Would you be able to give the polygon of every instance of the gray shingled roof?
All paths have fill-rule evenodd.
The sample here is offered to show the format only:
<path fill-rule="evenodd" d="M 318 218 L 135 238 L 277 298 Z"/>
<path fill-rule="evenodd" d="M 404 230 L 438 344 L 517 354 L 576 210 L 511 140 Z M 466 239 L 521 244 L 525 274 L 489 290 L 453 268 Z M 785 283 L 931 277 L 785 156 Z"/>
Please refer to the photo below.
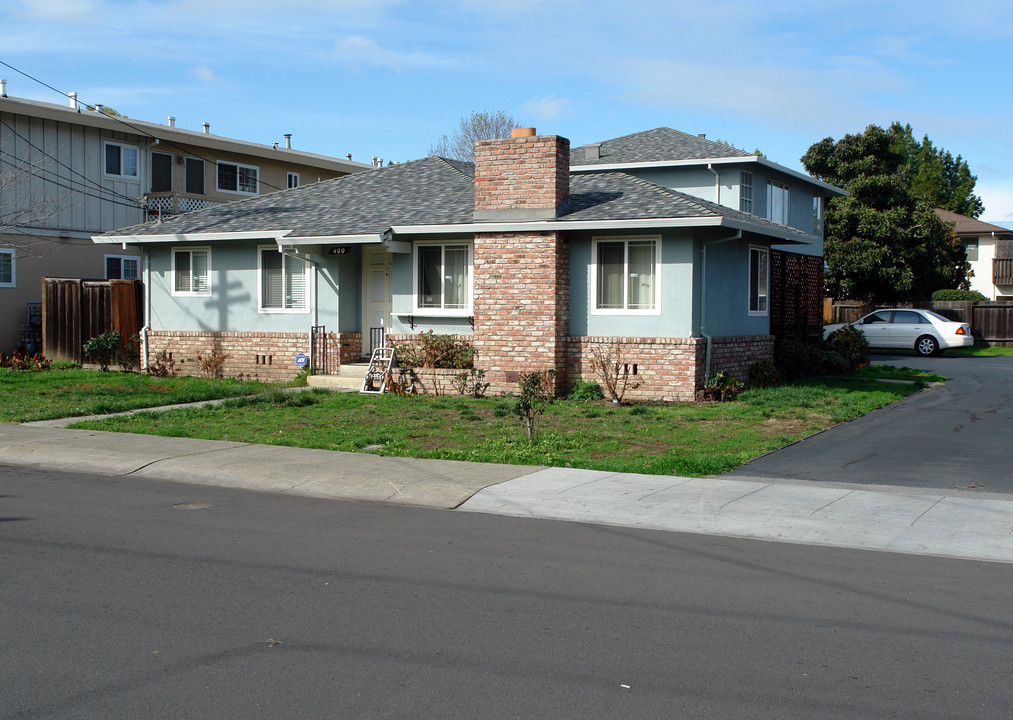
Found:
<path fill-rule="evenodd" d="M 292 237 L 356 235 L 380 235 L 392 226 L 469 224 L 473 222 L 474 196 L 474 165 L 432 157 L 422 160 L 386 167 L 171 217 L 160 221 L 115 230 L 106 235 L 163 235 L 234 232 L 264 232 L 266 236 L 284 230 Z M 661 218 L 725 218 L 749 223 L 778 237 L 807 237 L 804 233 L 650 182 L 620 171 L 572 175 L 567 212 L 558 218 L 558 222 L 631 220 Z"/>
<path fill-rule="evenodd" d="M 712 141 L 666 127 L 661 127 L 636 133 L 601 142 L 600 159 L 592 160 L 586 159 L 583 146 L 571 147 L 570 166 L 585 165 L 710 159 L 717 158 L 740 157 L 751 157 L 751 153 L 717 142 Z"/>

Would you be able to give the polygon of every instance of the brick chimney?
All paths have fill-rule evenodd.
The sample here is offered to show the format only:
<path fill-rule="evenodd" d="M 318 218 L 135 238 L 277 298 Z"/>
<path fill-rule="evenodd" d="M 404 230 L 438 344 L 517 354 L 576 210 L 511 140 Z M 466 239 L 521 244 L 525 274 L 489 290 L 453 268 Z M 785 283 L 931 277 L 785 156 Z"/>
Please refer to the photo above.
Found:
<path fill-rule="evenodd" d="M 569 190 L 569 140 L 556 136 L 536 136 L 533 128 L 513 129 L 511 138 L 478 141 L 475 146 L 475 196 L 474 217 L 476 221 L 541 220 L 552 219 L 565 212 Z"/>
<path fill-rule="evenodd" d="M 475 366 L 486 371 L 491 392 L 517 393 L 520 373 L 552 369 L 556 371 L 554 392 L 565 393 L 567 376 L 567 341 L 569 321 L 569 244 L 565 230 L 528 230 L 523 227 L 510 231 L 476 232 L 474 238 L 474 294 L 473 341 L 478 353 Z M 569 189 L 569 140 L 555 136 L 534 136 L 534 129 L 518 129 L 511 138 L 476 142 L 475 195 L 475 222 L 516 222 L 550 220 L 565 212 Z"/>

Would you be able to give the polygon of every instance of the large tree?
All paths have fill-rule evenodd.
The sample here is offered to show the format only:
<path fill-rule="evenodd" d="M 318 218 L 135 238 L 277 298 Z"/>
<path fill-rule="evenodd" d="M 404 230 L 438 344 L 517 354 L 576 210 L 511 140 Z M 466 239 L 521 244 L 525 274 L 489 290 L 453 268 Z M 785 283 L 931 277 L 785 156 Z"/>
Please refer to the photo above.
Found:
<path fill-rule="evenodd" d="M 503 111 L 489 112 L 473 112 L 468 116 L 461 119 L 457 130 L 449 136 L 445 134 L 429 148 L 429 155 L 436 155 L 466 162 L 474 162 L 474 145 L 476 141 L 507 137 L 518 125 L 515 118 Z"/>
<path fill-rule="evenodd" d="M 966 287 L 969 268 L 962 244 L 950 226 L 940 220 L 933 211 L 934 206 L 967 208 L 966 202 L 981 204 L 971 192 L 974 180 L 963 161 L 935 148 L 927 138 L 920 144 L 914 141 L 909 127 L 895 123 L 887 130 L 871 124 L 862 134 L 846 135 L 836 142 L 830 137 L 813 144 L 801 160 L 812 175 L 847 190 L 848 196 L 831 200 L 825 216 L 824 255 L 829 268 L 826 278 L 828 291 L 835 297 L 882 303 L 925 298 L 938 289 Z M 970 185 L 959 182 L 945 183 L 947 163 L 956 170 L 948 176 L 952 179 L 970 178 Z"/>

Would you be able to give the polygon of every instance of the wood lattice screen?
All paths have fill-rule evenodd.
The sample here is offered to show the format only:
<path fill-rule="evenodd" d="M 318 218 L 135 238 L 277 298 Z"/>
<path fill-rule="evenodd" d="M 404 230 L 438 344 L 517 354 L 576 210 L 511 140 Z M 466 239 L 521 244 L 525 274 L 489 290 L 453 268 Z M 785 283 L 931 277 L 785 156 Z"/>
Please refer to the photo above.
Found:
<path fill-rule="evenodd" d="M 779 339 L 793 339 L 816 342 L 822 338 L 824 285 L 823 268 L 823 257 L 802 255 L 771 249 L 770 288 L 770 332 Z"/>

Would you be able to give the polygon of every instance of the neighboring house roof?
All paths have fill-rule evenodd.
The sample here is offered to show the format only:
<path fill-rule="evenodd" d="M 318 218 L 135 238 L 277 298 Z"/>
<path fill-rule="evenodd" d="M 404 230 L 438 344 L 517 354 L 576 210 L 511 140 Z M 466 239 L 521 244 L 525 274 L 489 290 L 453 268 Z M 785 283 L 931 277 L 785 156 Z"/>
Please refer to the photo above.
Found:
<path fill-rule="evenodd" d="M 975 236 L 987 234 L 993 234 L 1013 237 L 1013 230 L 985 222 L 950 211 L 935 207 L 934 211 L 939 218 L 946 222 L 954 224 L 954 228 L 958 235 L 971 235 Z"/>
<path fill-rule="evenodd" d="M 237 201 L 151 223 L 123 228 L 106 234 L 103 242 L 115 242 L 117 237 L 130 236 L 130 242 L 198 240 L 197 235 L 243 234 L 244 238 L 282 236 L 304 240 L 361 236 L 378 237 L 394 227 L 401 233 L 424 232 L 478 232 L 497 223 L 474 222 L 474 165 L 432 157 L 338 178 L 274 194 Z M 812 242 L 811 235 L 619 172 L 572 176 L 568 206 L 559 217 L 539 223 L 515 223 L 520 227 L 592 229 L 606 223 L 642 221 L 641 227 L 659 226 L 720 225 L 751 231 L 789 241 Z"/>
<path fill-rule="evenodd" d="M 96 110 L 89 110 L 82 103 L 80 109 L 43 102 L 11 97 L 0 97 L 0 113 L 9 113 L 98 128 L 117 133 L 134 134 L 162 141 L 267 159 L 286 160 L 298 164 L 318 167 L 338 172 L 355 173 L 370 168 L 369 164 L 281 147 L 239 140 L 178 127 L 143 121 L 121 116 L 115 117 Z"/>
<path fill-rule="evenodd" d="M 754 154 L 723 144 L 666 127 L 661 127 L 600 142 L 598 159 L 587 159 L 584 146 L 571 148 L 570 166 L 602 164 L 631 163 L 683 160 L 699 160 L 719 158 L 750 157 Z"/>

